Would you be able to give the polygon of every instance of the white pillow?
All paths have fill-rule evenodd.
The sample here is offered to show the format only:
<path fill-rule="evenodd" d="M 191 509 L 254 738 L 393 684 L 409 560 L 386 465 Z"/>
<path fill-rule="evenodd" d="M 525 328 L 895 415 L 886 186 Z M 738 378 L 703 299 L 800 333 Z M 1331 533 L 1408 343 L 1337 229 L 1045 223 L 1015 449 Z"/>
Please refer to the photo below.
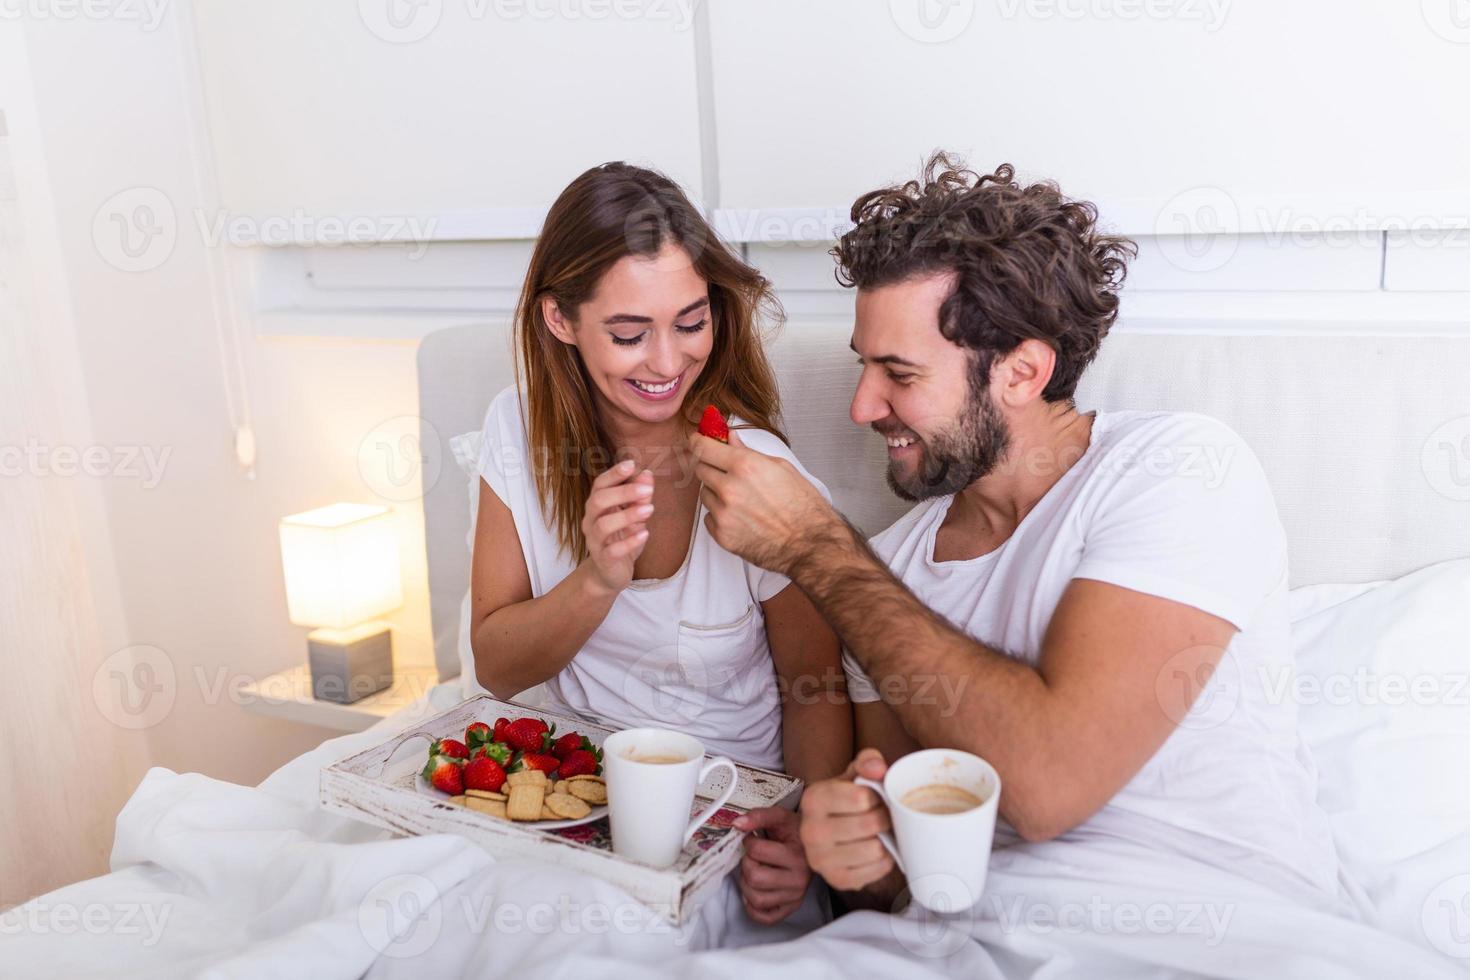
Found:
<path fill-rule="evenodd" d="M 1365 889 L 1382 928 L 1455 957 L 1470 957 L 1470 672 L 1470 559 L 1438 564 L 1390 582 L 1361 586 L 1313 586 L 1292 592 L 1292 629 L 1298 675 L 1292 695 L 1299 701 L 1301 729 L 1319 768 L 1319 802 L 1330 817 L 1337 849 L 1349 876 Z"/>

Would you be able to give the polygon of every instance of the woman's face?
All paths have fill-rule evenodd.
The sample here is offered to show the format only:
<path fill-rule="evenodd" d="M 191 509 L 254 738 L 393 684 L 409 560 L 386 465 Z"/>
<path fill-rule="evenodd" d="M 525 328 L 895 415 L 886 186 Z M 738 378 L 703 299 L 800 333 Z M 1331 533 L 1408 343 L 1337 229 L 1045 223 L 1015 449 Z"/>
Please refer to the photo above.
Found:
<path fill-rule="evenodd" d="M 604 274 L 592 296 L 574 312 L 574 320 L 567 318 L 550 298 L 543 301 L 543 313 L 554 336 L 577 348 L 598 395 L 601 410 L 644 423 L 664 423 L 679 414 L 686 393 L 703 369 L 712 349 L 713 333 L 707 283 L 693 267 L 685 251 L 668 244 L 655 256 L 624 256 Z"/>

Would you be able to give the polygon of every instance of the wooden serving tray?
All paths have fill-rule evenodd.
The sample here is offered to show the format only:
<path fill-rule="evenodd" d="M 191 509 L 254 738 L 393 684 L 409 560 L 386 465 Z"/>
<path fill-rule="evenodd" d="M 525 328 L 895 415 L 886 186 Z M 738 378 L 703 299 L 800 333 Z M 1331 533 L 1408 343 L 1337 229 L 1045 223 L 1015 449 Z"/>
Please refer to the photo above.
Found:
<path fill-rule="evenodd" d="M 681 924 L 740 862 L 744 835 L 729 824 L 741 812 L 764 806 L 795 807 L 803 782 L 785 774 L 737 763 L 738 781 L 732 797 L 693 837 L 674 866 L 660 870 L 613 854 L 607 817 L 563 830 L 541 830 L 498 819 L 417 792 L 414 778 L 426 760 L 429 739 L 449 737 L 461 739 L 468 724 L 532 716 L 555 724 L 558 732 L 579 731 L 599 746 L 615 729 L 577 718 L 479 694 L 376 746 L 341 760 L 321 770 L 320 795 L 323 807 L 406 836 L 441 833 L 461 834 L 496 857 L 532 858 L 591 874 L 619 886 L 676 925 Z M 729 776 L 719 769 L 697 790 L 696 810 L 723 791 Z"/>

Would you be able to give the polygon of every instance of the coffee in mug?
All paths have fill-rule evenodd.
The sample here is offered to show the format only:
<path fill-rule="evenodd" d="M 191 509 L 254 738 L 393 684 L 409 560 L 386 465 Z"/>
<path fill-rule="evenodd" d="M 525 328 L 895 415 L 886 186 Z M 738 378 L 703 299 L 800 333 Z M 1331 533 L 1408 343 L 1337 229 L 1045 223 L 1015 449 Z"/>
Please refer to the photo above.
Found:
<path fill-rule="evenodd" d="M 921 812 L 935 814 L 959 813 L 981 806 L 984 800 L 961 787 L 942 783 L 932 783 L 907 791 L 900 800 L 902 805 Z"/>

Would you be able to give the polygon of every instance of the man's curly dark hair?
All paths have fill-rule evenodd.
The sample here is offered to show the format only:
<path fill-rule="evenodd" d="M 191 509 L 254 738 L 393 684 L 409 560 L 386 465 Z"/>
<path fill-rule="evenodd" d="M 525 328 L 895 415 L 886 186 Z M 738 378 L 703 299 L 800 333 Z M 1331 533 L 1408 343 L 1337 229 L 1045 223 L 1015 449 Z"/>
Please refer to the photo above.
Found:
<path fill-rule="evenodd" d="M 1042 395 L 1047 402 L 1071 402 L 1083 371 L 1093 360 L 1118 313 L 1118 291 L 1136 247 L 1129 239 L 1099 234 L 1094 204 L 1066 199 L 1054 182 L 1019 185 L 1009 163 L 982 177 L 942 151 L 930 157 L 920 179 L 862 194 L 850 210 L 855 225 L 831 251 L 838 264 L 837 278 L 845 287 L 874 288 L 937 272 L 954 273 L 956 287 L 940 309 L 940 330 L 947 339 L 975 353 L 981 378 L 987 383 L 991 364 L 1027 338 L 1042 340 L 1057 352 L 1055 369 Z"/>

